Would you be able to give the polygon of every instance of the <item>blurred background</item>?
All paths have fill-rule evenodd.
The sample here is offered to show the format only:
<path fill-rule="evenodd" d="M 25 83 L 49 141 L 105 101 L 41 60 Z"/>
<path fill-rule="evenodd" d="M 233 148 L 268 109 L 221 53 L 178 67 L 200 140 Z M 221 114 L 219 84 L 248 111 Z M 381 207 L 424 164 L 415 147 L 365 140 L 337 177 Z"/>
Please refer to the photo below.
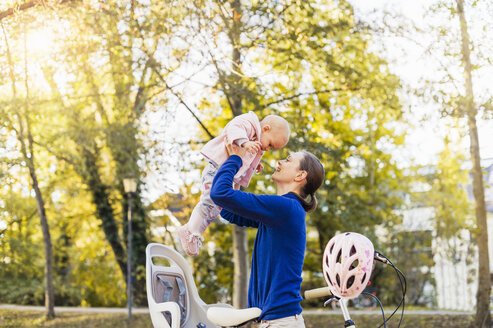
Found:
<path fill-rule="evenodd" d="M 365 235 L 407 275 L 407 306 L 475 312 L 478 319 L 489 318 L 493 245 L 488 242 L 493 225 L 493 116 L 491 78 L 493 71 L 492 2 L 477 0 L 436 1 L 236 0 L 153 1 L 147 0 L 1 0 L 0 15 L 0 304 L 46 305 L 47 316 L 54 316 L 53 306 L 122 307 L 126 305 L 129 201 L 132 196 L 132 285 L 135 305 L 145 307 L 145 246 L 154 241 L 180 249 L 176 229 L 187 220 L 199 197 L 200 173 L 205 164 L 199 152 L 204 143 L 220 133 L 229 119 L 252 110 L 260 117 L 277 113 L 289 121 L 292 133 L 287 148 L 264 155 L 264 171 L 254 177 L 247 191 L 257 193 L 274 193 L 270 178 L 277 161 L 292 151 L 308 149 L 324 162 L 326 181 L 318 193 L 319 207 L 307 217 L 308 238 L 303 277 L 303 289 L 325 286 L 320 262 L 327 241 L 338 232 L 355 231 Z M 251 250 L 256 232 L 218 223 L 207 229 L 204 248 L 198 257 L 188 258 L 201 296 L 206 303 L 229 302 L 245 308 Z M 393 271 L 376 265 L 370 285 L 385 305 L 394 307 L 401 299 L 401 288 Z M 138 182 L 136 192 L 124 191 L 123 179 L 132 178 Z M 234 269 L 237 262 L 246 263 L 246 270 Z M 304 308 L 321 306 L 306 300 Z"/>

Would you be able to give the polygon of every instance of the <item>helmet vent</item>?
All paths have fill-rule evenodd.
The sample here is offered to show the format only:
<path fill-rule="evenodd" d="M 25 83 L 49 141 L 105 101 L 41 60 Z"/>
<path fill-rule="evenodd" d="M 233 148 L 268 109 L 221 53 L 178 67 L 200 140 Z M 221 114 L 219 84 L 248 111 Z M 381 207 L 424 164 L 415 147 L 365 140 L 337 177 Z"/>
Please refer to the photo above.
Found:
<path fill-rule="evenodd" d="M 355 280 L 355 276 L 354 275 L 350 277 L 347 282 L 347 289 L 351 288 L 351 287 L 353 284 Z"/>
<path fill-rule="evenodd" d="M 339 274 L 336 274 L 336 278 L 337 284 L 339 287 L 341 285 L 340 281 L 340 277 Z"/>
<path fill-rule="evenodd" d="M 335 243 L 333 243 L 330 248 L 330 252 L 329 250 L 330 254 L 332 254 L 333 248 L 334 250 Z"/>
<path fill-rule="evenodd" d="M 351 247 L 350 254 L 350 256 L 354 256 L 352 255 L 356 254 L 356 249 L 354 245 Z"/>
<path fill-rule="evenodd" d="M 366 272 L 363 276 L 361 281 L 363 281 L 361 282 L 365 281 L 366 276 Z"/>
<path fill-rule="evenodd" d="M 336 262 L 338 263 L 342 263 L 342 249 L 340 249 L 337 255 L 337 259 Z"/>
<path fill-rule="evenodd" d="M 352 270 L 358 267 L 359 263 L 359 260 L 357 259 L 354 261 L 353 261 L 349 268 L 349 270 Z"/>

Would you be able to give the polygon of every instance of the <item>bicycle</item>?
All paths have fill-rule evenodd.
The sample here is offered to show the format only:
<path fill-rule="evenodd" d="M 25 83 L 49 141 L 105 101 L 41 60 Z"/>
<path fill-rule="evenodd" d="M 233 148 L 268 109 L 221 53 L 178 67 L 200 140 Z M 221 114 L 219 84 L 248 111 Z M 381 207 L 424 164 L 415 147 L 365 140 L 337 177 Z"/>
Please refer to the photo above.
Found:
<path fill-rule="evenodd" d="M 258 308 L 236 309 L 228 304 L 206 304 L 199 296 L 189 265 L 182 255 L 170 247 L 161 244 L 153 243 L 146 247 L 146 273 L 147 295 L 150 315 L 154 328 L 216 328 L 225 327 L 236 328 L 258 319 L 262 311 Z M 333 295 L 324 304 L 324 306 L 336 300 L 340 302 L 340 306 L 345 320 L 345 327 L 355 328 L 354 323 L 351 319 L 347 307 L 347 298 L 334 296 L 329 287 L 323 287 L 305 292 L 305 299 L 328 296 Z M 382 310 L 384 321 L 382 325 L 386 328 L 385 323 L 395 314 L 400 305 L 404 305 L 404 298 L 390 317 L 385 318 L 382 305 L 376 296 L 371 295 L 377 299 Z M 389 264 L 391 261 L 376 251 L 373 259 Z M 153 262 L 158 258 L 165 262 L 160 264 Z"/>

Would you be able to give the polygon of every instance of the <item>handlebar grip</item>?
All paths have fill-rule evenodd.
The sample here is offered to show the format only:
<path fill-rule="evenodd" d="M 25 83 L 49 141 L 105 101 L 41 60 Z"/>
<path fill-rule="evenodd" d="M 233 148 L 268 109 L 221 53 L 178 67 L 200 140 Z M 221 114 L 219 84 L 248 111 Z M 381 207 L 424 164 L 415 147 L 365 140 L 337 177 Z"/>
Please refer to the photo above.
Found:
<path fill-rule="evenodd" d="M 304 294 L 305 298 L 306 299 L 310 299 L 322 297 L 326 296 L 331 295 L 330 291 L 328 287 L 322 287 L 320 288 L 313 289 L 309 290 L 306 290 Z"/>

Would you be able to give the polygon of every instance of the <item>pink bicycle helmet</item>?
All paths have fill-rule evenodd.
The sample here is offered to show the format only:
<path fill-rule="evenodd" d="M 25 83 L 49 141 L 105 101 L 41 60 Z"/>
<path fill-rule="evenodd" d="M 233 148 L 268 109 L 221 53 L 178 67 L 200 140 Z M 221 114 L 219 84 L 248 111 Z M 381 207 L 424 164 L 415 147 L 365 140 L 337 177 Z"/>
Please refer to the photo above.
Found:
<path fill-rule="evenodd" d="M 352 232 L 348 232 L 334 236 L 328 243 L 325 249 L 323 259 L 323 269 L 324 277 L 333 295 L 340 298 L 351 299 L 356 297 L 361 294 L 367 285 L 372 271 L 374 259 L 374 248 L 372 242 L 366 237 L 360 234 Z"/>

